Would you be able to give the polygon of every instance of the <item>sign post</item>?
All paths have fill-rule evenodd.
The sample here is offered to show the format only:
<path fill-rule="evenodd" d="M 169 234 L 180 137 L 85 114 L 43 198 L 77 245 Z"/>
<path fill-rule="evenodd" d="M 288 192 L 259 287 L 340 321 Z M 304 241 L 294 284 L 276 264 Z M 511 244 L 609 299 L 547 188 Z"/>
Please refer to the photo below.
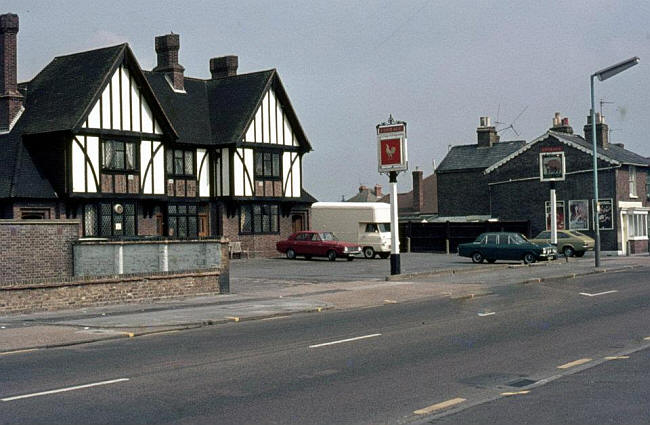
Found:
<path fill-rule="evenodd" d="M 557 206 L 555 184 L 556 181 L 563 181 L 565 173 L 565 159 L 562 147 L 542 147 L 539 157 L 540 171 L 540 181 L 544 182 L 546 181 L 550 182 L 550 202 L 551 206 L 550 217 L 551 243 L 557 246 Z"/>
<path fill-rule="evenodd" d="M 398 173 L 408 169 L 406 123 L 402 121 L 395 121 L 390 114 L 388 121 L 377 125 L 377 139 L 378 171 L 389 175 L 389 182 L 391 185 L 391 193 L 390 197 L 391 209 L 391 275 L 401 274 L 399 239 L 397 177 Z"/>

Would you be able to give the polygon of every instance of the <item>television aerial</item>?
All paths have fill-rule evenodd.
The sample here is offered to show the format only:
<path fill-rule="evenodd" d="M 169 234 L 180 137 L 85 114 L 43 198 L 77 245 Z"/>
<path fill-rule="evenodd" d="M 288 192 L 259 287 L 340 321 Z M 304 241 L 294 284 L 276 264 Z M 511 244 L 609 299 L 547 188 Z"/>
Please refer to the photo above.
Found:
<path fill-rule="evenodd" d="M 519 136 L 519 132 L 515 129 L 514 124 L 524 113 L 527 109 L 528 105 L 523 108 L 523 109 L 510 123 L 510 124 L 502 128 L 498 129 L 497 128 L 497 133 L 499 133 L 505 130 L 511 130 L 518 138 Z M 497 120 L 495 121 L 495 125 L 504 125 L 507 123 L 499 121 L 500 103 L 499 105 L 497 115 Z"/>

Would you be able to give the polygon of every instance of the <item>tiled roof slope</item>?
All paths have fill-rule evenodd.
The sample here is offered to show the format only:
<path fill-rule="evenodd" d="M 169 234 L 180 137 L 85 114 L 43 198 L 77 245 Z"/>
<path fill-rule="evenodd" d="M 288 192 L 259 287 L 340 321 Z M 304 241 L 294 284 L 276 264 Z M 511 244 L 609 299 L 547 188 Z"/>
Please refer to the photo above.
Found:
<path fill-rule="evenodd" d="M 473 169 L 484 169 L 495 163 L 519 149 L 525 145 L 525 141 L 510 141 L 506 142 L 499 142 L 490 147 L 480 147 L 476 144 L 468 145 L 453 146 L 438 167 L 436 172 L 449 172 Z"/>

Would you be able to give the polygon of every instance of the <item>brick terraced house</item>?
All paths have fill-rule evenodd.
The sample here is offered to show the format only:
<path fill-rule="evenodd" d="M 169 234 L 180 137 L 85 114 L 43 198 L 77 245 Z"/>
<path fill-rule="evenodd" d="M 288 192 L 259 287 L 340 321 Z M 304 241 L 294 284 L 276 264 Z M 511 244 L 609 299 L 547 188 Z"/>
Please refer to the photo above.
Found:
<path fill-rule="evenodd" d="M 437 170 L 440 215 L 457 216 L 484 214 L 502 220 L 530 220 L 532 236 L 551 227 L 550 196 L 551 182 L 540 182 L 540 159 L 543 152 L 560 153 L 565 159 L 565 180 L 554 182 L 557 200 L 556 220 L 560 229 L 576 230 L 593 237 L 595 226 L 599 226 L 602 251 L 620 255 L 648 253 L 648 214 L 650 208 L 647 178 L 650 173 L 650 160 L 628 150 L 621 144 L 609 143 L 608 136 L 609 131 L 603 117 L 597 114 L 596 133 L 598 160 L 598 183 L 600 208 L 598 214 L 593 199 L 593 150 L 590 118 L 584 128 L 585 138 L 574 134 L 567 119 L 556 114 L 552 127 L 546 133 L 530 142 L 511 142 L 498 151 L 489 151 L 500 144 L 493 126 L 479 126 L 479 144 L 452 148 Z M 481 143 L 482 132 L 486 134 L 487 143 Z"/>
<path fill-rule="evenodd" d="M 236 55 L 210 59 L 211 79 L 188 78 L 178 61 L 179 35 L 169 34 L 154 38 L 158 65 L 151 71 L 142 71 L 128 43 L 55 58 L 29 82 L 18 84 L 16 64 L 18 17 L 10 13 L 0 17 L 0 219 L 81 219 L 82 236 L 115 239 L 162 238 L 191 239 L 220 236 L 241 241 L 244 248 L 258 255 L 273 255 L 275 242 L 285 235 L 308 226 L 310 204 L 315 201 L 302 187 L 302 157 L 312 149 L 275 69 L 238 75 Z"/>

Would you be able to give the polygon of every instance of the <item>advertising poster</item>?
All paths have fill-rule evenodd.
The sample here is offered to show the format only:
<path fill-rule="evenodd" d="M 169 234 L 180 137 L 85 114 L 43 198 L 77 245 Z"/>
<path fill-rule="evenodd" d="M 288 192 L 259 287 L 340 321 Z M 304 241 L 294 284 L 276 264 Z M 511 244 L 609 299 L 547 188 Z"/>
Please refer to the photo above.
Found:
<path fill-rule="evenodd" d="M 569 200 L 569 230 L 589 230 L 589 217 L 588 200 Z"/>
<path fill-rule="evenodd" d="M 565 230 L 565 212 L 564 201 L 556 201 L 556 210 L 557 230 Z M 551 215 L 551 203 L 548 201 L 545 202 L 546 210 L 546 230 L 551 230 L 551 223 L 550 219 Z"/>
<path fill-rule="evenodd" d="M 593 204 L 593 209 L 594 213 L 593 216 L 598 218 L 599 229 L 604 230 L 613 230 L 613 208 L 612 199 L 599 199 L 600 211 L 596 213 L 597 209 L 594 201 Z"/>

